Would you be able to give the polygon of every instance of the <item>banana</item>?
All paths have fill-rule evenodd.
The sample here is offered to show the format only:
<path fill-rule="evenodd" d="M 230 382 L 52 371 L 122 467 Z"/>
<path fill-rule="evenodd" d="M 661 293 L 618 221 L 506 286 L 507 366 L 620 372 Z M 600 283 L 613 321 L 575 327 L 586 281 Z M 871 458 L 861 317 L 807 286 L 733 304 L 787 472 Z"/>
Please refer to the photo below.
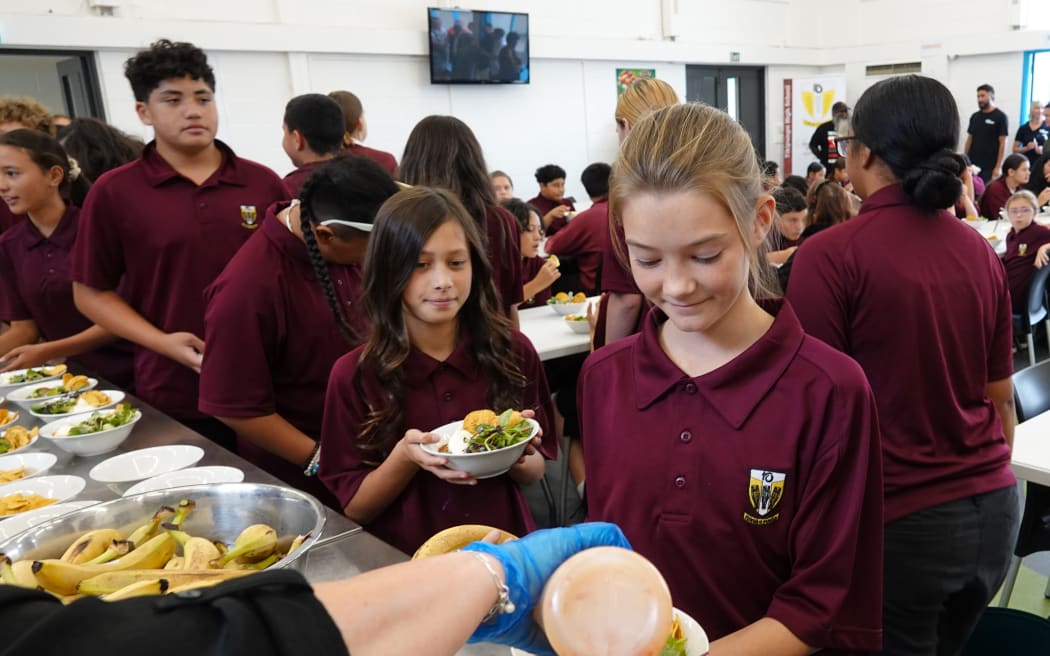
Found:
<path fill-rule="evenodd" d="M 107 549 L 92 559 L 73 564 L 101 564 L 109 562 L 130 552 L 134 547 L 134 543 L 129 540 L 113 540 Z"/>
<path fill-rule="evenodd" d="M 128 585 L 115 591 L 101 596 L 100 599 L 107 601 L 117 601 L 142 596 L 163 594 L 169 589 L 169 581 L 164 578 L 159 579 L 143 580 Z"/>
<path fill-rule="evenodd" d="M 164 579 L 170 584 L 169 592 L 174 592 L 178 586 L 184 586 L 206 581 L 212 584 L 250 574 L 251 570 L 182 570 L 140 569 L 102 573 L 83 579 L 77 587 L 77 593 L 89 595 L 103 595 L 117 591 L 134 583 Z"/>
<path fill-rule="evenodd" d="M 175 555 L 176 541 L 166 532 L 152 538 L 140 547 L 120 558 L 103 564 L 90 564 L 76 565 L 53 559 L 33 562 L 33 571 L 41 585 L 48 591 L 63 595 L 73 594 L 81 580 L 101 573 L 124 570 L 161 568 Z"/>
<path fill-rule="evenodd" d="M 149 539 L 154 536 L 158 527 L 161 523 L 174 516 L 176 512 L 173 508 L 167 506 L 163 506 L 157 511 L 156 511 L 151 519 L 136 529 L 128 536 L 127 540 L 133 544 L 138 545 L 142 544 Z"/>
<path fill-rule="evenodd" d="M 39 585 L 32 571 L 32 562 L 23 560 L 13 564 L 10 558 L 5 554 L 0 554 L 0 573 L 2 573 L 3 583 L 33 589 L 37 589 Z M 29 563 L 29 568 L 26 570 L 25 563 Z"/>
<path fill-rule="evenodd" d="M 118 531 L 111 528 L 104 528 L 88 532 L 72 543 L 59 559 L 63 561 L 76 564 L 86 563 L 99 556 L 107 550 L 114 541 L 122 541 L 125 537 Z"/>
<path fill-rule="evenodd" d="M 173 517 L 169 522 L 174 530 L 181 530 L 181 526 L 191 511 L 195 508 L 196 504 L 193 500 L 183 499 L 179 503 Z"/>
<path fill-rule="evenodd" d="M 304 542 L 310 537 L 310 533 L 305 534 L 297 535 L 291 543 L 288 549 L 285 553 L 286 556 L 291 554 L 301 547 Z"/>
<path fill-rule="evenodd" d="M 459 525 L 441 531 L 430 538 L 420 546 L 412 557 L 412 561 L 451 552 L 456 551 L 473 542 L 482 540 L 488 533 L 495 529 L 489 526 L 481 525 Z M 517 537 L 505 531 L 500 531 L 499 543 L 517 539 Z"/>
<path fill-rule="evenodd" d="M 275 529 L 268 525 L 262 524 L 255 524 L 244 529 L 236 538 L 233 548 L 214 561 L 217 566 L 221 567 L 236 559 L 248 562 L 256 562 L 266 558 L 275 552 L 277 544 L 277 535 Z"/>
<path fill-rule="evenodd" d="M 271 555 L 257 562 L 242 565 L 242 570 L 259 571 L 265 569 L 279 561 L 282 557 L 277 553 L 272 553 Z"/>
<path fill-rule="evenodd" d="M 182 569 L 182 565 L 184 560 L 182 556 L 173 556 L 163 567 L 164 570 L 177 570 Z"/>
<path fill-rule="evenodd" d="M 209 540 L 202 537 L 191 537 L 182 545 L 183 549 L 183 563 L 181 569 L 187 570 L 208 569 L 211 567 L 210 563 L 222 557 L 222 555 L 213 543 Z"/>

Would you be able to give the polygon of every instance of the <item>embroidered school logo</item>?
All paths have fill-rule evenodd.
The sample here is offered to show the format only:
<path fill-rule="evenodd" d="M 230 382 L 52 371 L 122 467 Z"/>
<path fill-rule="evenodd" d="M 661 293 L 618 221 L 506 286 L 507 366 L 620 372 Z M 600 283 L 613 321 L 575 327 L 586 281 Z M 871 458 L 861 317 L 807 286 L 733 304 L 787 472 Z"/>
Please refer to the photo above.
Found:
<path fill-rule="evenodd" d="M 783 497 L 786 474 L 781 472 L 776 472 L 760 469 L 751 469 L 748 490 L 748 498 L 757 517 L 745 512 L 744 517 L 745 522 L 759 526 L 771 524 L 779 519 L 780 513 L 771 514 L 776 508 Z"/>
<path fill-rule="evenodd" d="M 1022 243 L 1018 245 L 1018 255 L 1022 257 L 1026 255 L 1028 248 L 1028 247 L 1027 243 Z"/>
<path fill-rule="evenodd" d="M 241 205 L 240 210 L 242 221 L 242 227 L 253 230 L 258 227 L 258 220 L 256 206 L 252 205 Z"/>

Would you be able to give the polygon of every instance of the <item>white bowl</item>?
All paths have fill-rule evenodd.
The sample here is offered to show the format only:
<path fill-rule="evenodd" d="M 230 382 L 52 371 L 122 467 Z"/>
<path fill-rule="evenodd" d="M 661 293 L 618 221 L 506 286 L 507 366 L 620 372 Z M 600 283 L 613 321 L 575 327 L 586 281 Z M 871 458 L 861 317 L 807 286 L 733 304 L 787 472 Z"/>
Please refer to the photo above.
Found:
<path fill-rule="evenodd" d="M 23 369 L 0 373 L 0 392 L 6 393 L 25 385 L 34 384 L 58 378 L 67 371 L 66 365 L 56 365 L 51 367 L 36 367 L 31 369 L 46 370 L 53 373 L 31 381 L 21 382 L 11 382 L 12 378 L 23 374 L 30 369 Z"/>
<path fill-rule="evenodd" d="M 126 395 L 125 392 L 118 390 L 99 390 L 110 398 L 110 402 L 94 408 L 85 409 L 81 408 L 71 412 L 48 414 L 35 411 L 34 408 L 58 400 L 58 397 L 35 400 L 36 402 L 29 405 L 28 410 L 31 415 L 38 418 L 50 421 L 88 412 L 92 412 L 113 406 L 123 401 Z M 79 392 L 74 395 L 67 395 L 70 397 L 79 397 Z"/>
<path fill-rule="evenodd" d="M 24 467 L 24 475 L 22 480 L 45 473 L 57 462 L 57 457 L 53 454 L 45 452 L 37 452 L 33 453 L 24 453 L 0 456 L 0 471 L 12 470 L 20 467 Z"/>
<path fill-rule="evenodd" d="M 587 304 L 586 301 L 578 303 L 566 302 L 568 303 L 560 303 L 552 301 L 548 301 L 548 306 L 557 314 L 563 316 L 573 314 L 578 314 L 585 313 Z"/>
<path fill-rule="evenodd" d="M 108 459 L 94 466 L 89 473 L 91 479 L 106 483 L 117 483 L 143 480 L 188 467 L 198 462 L 205 455 L 202 448 L 191 445 L 165 445 L 126 452 Z"/>
<path fill-rule="evenodd" d="M 585 315 L 567 315 L 564 321 L 573 332 L 580 334 L 590 334 L 590 325 Z M 583 316 L 583 320 L 571 320 L 569 316 Z"/>
<path fill-rule="evenodd" d="M 74 415 L 45 424 L 40 430 L 40 435 L 48 439 L 61 449 L 74 454 L 84 456 L 91 456 L 106 453 L 115 449 L 127 439 L 135 425 L 142 417 L 141 411 L 136 410 L 132 418 L 128 423 L 113 429 L 75 436 L 61 436 L 55 435 L 62 429 L 79 423 L 84 420 L 99 412 L 108 412 L 112 410 L 103 410 Z"/>
<path fill-rule="evenodd" d="M 39 438 L 39 432 L 37 435 L 33 435 L 28 443 L 20 447 L 12 449 L 0 455 L 7 456 L 20 452 L 27 451 L 35 445 Z M 4 425 L 6 426 L 0 429 L 0 437 L 2 437 L 6 431 L 13 427 L 13 425 Z"/>
<path fill-rule="evenodd" d="M 244 472 L 238 468 L 225 466 L 206 466 L 180 470 L 171 472 L 150 478 L 130 487 L 122 496 L 129 497 L 138 494 L 173 488 L 206 484 L 223 483 L 238 483 L 244 480 Z"/>
<path fill-rule="evenodd" d="M 533 419 L 524 419 L 533 426 L 529 438 L 510 446 L 493 451 L 465 454 L 440 453 L 438 449 L 450 439 L 464 425 L 462 420 L 450 423 L 429 431 L 441 438 L 439 442 L 421 445 L 422 449 L 432 455 L 447 458 L 447 468 L 468 472 L 476 479 L 485 479 L 500 475 L 508 471 L 522 455 L 526 447 L 539 431 L 539 424 Z"/>
<path fill-rule="evenodd" d="M 9 418 L 5 421 L 4 419 L 0 418 L 0 434 L 3 430 L 12 425 L 18 420 L 20 413 L 16 410 L 9 410 L 10 415 L 5 415 Z"/>
<path fill-rule="evenodd" d="M 29 398 L 32 393 L 42 388 L 51 388 L 60 386 L 62 381 L 54 380 L 30 384 L 11 391 L 8 395 L 8 401 L 17 405 L 28 412 L 32 406 L 36 406 L 48 401 L 54 400 L 74 394 L 94 389 L 98 383 L 97 379 L 88 378 L 88 385 L 73 392 L 63 392 L 35 398 Z"/>
<path fill-rule="evenodd" d="M 30 528 L 56 517 L 99 503 L 97 500 L 81 500 L 53 504 L 18 514 L 5 521 L 0 522 L 0 541 L 6 540 Z"/>
<path fill-rule="evenodd" d="M 689 615 L 674 607 L 673 612 L 679 619 L 679 623 L 686 641 L 686 656 L 705 656 L 709 653 L 710 645 L 709 640 L 701 626 Z M 511 656 L 532 656 L 532 653 L 515 648 L 511 648 Z"/>
<path fill-rule="evenodd" d="M 0 485 L 0 498 L 15 494 L 35 494 L 56 500 L 60 502 L 73 498 L 84 489 L 86 482 L 83 478 L 77 476 L 63 475 L 55 475 L 22 480 Z"/>

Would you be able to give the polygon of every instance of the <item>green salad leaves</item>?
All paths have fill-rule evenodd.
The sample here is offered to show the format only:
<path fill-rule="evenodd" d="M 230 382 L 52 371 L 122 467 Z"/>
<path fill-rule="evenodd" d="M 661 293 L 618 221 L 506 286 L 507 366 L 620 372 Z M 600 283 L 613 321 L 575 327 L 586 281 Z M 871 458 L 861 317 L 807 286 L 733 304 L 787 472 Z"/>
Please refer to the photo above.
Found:
<path fill-rule="evenodd" d="M 118 404 L 113 410 L 94 412 L 91 416 L 69 428 L 68 436 L 77 436 L 109 430 L 125 425 L 133 419 L 136 413 L 136 409 L 126 404 Z"/>
<path fill-rule="evenodd" d="M 474 432 L 467 442 L 465 453 L 478 453 L 496 450 L 511 446 L 529 438 L 532 432 L 532 425 L 515 411 L 508 409 L 499 415 L 497 425 L 481 424 L 476 427 Z"/>

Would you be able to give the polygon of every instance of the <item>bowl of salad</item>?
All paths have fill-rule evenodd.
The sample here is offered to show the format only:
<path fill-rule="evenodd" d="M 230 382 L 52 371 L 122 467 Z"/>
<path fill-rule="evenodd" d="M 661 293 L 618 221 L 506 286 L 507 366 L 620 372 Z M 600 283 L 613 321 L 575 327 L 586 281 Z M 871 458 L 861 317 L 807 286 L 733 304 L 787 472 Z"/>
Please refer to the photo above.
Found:
<path fill-rule="evenodd" d="M 39 401 L 29 406 L 30 414 L 40 419 L 53 420 L 109 407 L 123 401 L 125 397 L 125 392 L 118 390 L 90 390 L 48 400 Z"/>
<path fill-rule="evenodd" d="M 63 375 L 67 369 L 66 364 L 31 368 L 0 373 L 0 392 L 5 394 L 16 388 L 29 384 L 41 382 L 57 378 Z"/>
<path fill-rule="evenodd" d="M 23 386 L 11 392 L 8 396 L 8 401 L 24 409 L 28 410 L 44 401 L 66 397 L 93 389 L 99 383 L 96 379 L 81 375 L 75 375 L 66 372 L 61 378 Z"/>
<path fill-rule="evenodd" d="M 507 472 L 523 454 L 532 437 L 538 434 L 540 427 L 535 420 L 522 417 L 517 410 L 508 410 L 498 415 L 492 410 L 473 411 L 463 420 L 450 423 L 429 431 L 440 438 L 438 442 L 420 445 L 424 451 L 432 455 L 447 458 L 449 468 L 467 472 L 477 479 L 491 478 Z"/>
<path fill-rule="evenodd" d="M 112 408 L 74 415 L 45 424 L 40 430 L 40 435 L 51 441 L 62 450 L 81 456 L 91 456 L 106 453 L 114 450 L 127 439 L 135 425 L 141 418 L 141 412 L 127 404 L 121 403 Z"/>
<path fill-rule="evenodd" d="M 559 292 L 547 301 L 547 305 L 557 314 L 563 316 L 567 315 L 584 313 L 587 302 L 587 298 L 585 294 L 581 292 L 571 294 L 564 292 Z"/>

